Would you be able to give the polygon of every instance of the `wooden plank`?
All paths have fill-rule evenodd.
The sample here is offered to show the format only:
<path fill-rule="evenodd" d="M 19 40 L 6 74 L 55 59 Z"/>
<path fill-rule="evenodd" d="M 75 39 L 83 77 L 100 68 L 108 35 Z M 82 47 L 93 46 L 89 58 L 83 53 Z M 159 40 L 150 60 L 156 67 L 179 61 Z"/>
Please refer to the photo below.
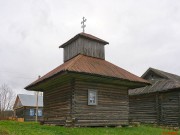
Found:
<path fill-rule="evenodd" d="M 67 81 L 63 81 L 59 83 L 56 83 L 56 85 L 50 85 L 48 88 L 48 90 L 44 91 L 44 118 L 45 122 L 43 123 L 47 124 L 51 123 L 52 125 L 53 121 L 54 121 L 55 124 L 57 119 L 59 122 L 59 124 L 65 123 L 66 119 L 70 114 L 71 104 L 71 80 Z"/>
<path fill-rule="evenodd" d="M 86 125 L 93 126 L 100 126 L 107 125 L 105 126 L 112 125 L 121 125 L 125 123 L 127 126 L 128 122 L 128 102 L 127 87 L 126 89 L 119 86 L 108 84 L 94 83 L 90 82 L 86 82 L 78 80 L 76 80 L 75 83 L 75 105 L 74 110 L 75 108 L 75 113 L 74 115 L 76 120 L 75 125 L 88 126 Z M 98 90 L 98 105 L 92 106 L 88 106 L 88 101 L 87 103 L 88 95 L 88 89 L 93 89 Z"/>
<path fill-rule="evenodd" d="M 156 123 L 157 121 L 156 122 L 157 117 L 156 110 L 157 110 L 156 105 L 156 95 L 152 94 L 148 94 L 144 95 L 140 95 L 130 96 L 129 99 L 130 108 L 129 106 L 130 112 L 130 116 L 129 116 L 130 121 L 134 122 L 149 123 Z"/>
<path fill-rule="evenodd" d="M 161 125 L 176 126 L 180 125 L 179 124 L 180 118 L 180 99 L 179 92 L 177 91 L 170 91 L 172 92 L 167 92 L 146 94 L 142 95 L 130 96 L 130 120 L 135 122 L 152 123 L 157 123 Z"/>
<path fill-rule="evenodd" d="M 104 45 L 98 42 L 87 39 L 81 38 L 78 39 L 68 45 L 64 47 L 64 62 L 79 54 L 83 54 L 89 56 L 98 58 L 105 59 L 105 54 Z"/>

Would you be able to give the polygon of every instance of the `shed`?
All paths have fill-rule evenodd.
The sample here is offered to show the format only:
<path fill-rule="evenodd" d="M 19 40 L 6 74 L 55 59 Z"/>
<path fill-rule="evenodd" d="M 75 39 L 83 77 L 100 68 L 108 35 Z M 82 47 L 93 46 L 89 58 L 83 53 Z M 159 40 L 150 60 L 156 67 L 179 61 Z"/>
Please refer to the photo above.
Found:
<path fill-rule="evenodd" d="M 35 121 L 36 113 L 36 95 L 19 94 L 18 94 L 15 101 L 13 108 L 14 109 L 14 113 L 15 117 L 20 118 L 24 118 L 24 121 Z M 43 96 L 38 96 L 38 120 L 43 120 Z"/>
<path fill-rule="evenodd" d="M 142 76 L 142 78 L 147 79 L 152 85 L 141 88 L 140 88 L 129 90 L 130 112 L 130 121 L 136 122 L 149 123 L 155 123 L 161 125 L 166 125 L 179 126 L 180 124 L 180 76 L 166 72 L 157 69 L 151 68 L 149 68 Z"/>
<path fill-rule="evenodd" d="M 105 46 L 108 42 L 89 34 L 85 33 L 80 33 L 59 47 L 64 49 L 64 63 L 40 78 L 24 88 L 28 90 L 43 91 L 44 93 L 44 123 L 47 124 L 63 125 L 68 126 L 107 126 L 128 125 L 129 112 L 129 108 L 128 89 L 133 88 L 143 87 L 149 84 L 147 81 L 105 60 Z"/>

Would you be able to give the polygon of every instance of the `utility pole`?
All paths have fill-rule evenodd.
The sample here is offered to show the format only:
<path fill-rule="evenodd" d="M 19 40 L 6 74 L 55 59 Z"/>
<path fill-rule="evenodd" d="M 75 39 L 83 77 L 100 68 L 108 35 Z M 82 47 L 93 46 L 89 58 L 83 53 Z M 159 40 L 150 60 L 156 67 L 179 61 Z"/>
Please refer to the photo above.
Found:
<path fill-rule="evenodd" d="M 38 99 L 39 91 L 37 91 L 36 94 L 36 123 L 38 120 Z M 40 79 L 40 76 L 38 76 L 38 79 Z"/>

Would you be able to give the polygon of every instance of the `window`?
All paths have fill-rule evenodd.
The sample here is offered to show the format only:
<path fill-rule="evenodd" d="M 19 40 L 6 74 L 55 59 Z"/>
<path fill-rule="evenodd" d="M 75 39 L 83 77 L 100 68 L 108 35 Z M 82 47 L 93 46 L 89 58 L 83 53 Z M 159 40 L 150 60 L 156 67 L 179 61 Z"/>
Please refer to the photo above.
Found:
<path fill-rule="evenodd" d="M 30 109 L 30 116 L 36 116 L 36 109 Z M 42 109 L 40 109 L 42 108 L 38 109 L 38 116 L 42 116 Z"/>
<path fill-rule="evenodd" d="M 38 116 L 42 116 L 42 109 L 38 109 Z"/>
<path fill-rule="evenodd" d="M 154 80 L 154 76 L 155 75 L 151 74 L 151 80 Z"/>
<path fill-rule="evenodd" d="M 30 116 L 34 116 L 34 109 L 30 109 Z"/>
<path fill-rule="evenodd" d="M 88 105 L 97 105 L 97 91 L 95 90 L 89 89 L 88 92 Z"/>

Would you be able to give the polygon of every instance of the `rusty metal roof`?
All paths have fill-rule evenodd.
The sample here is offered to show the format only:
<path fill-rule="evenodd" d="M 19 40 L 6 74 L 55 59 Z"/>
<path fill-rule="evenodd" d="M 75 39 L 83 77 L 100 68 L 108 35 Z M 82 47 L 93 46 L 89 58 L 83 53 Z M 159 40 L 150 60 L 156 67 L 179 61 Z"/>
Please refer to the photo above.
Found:
<path fill-rule="evenodd" d="M 80 33 L 75 36 L 60 46 L 58 47 L 61 48 L 65 48 L 63 47 L 71 43 L 78 38 L 81 37 L 93 40 L 101 43 L 105 45 L 108 44 L 110 44 L 106 41 L 101 39 L 90 34 L 85 33 L 81 32 L 83 33 Z"/>
<path fill-rule="evenodd" d="M 79 54 L 73 58 L 61 65 L 56 68 L 40 78 L 34 82 L 29 85 L 25 87 L 25 89 L 42 81 L 59 73 L 63 71 L 71 71 L 81 73 L 86 73 L 90 74 L 99 75 L 110 77 L 113 77 L 125 80 L 136 82 L 140 82 L 149 84 L 149 82 L 127 71 L 105 60 L 100 59 Z"/>

